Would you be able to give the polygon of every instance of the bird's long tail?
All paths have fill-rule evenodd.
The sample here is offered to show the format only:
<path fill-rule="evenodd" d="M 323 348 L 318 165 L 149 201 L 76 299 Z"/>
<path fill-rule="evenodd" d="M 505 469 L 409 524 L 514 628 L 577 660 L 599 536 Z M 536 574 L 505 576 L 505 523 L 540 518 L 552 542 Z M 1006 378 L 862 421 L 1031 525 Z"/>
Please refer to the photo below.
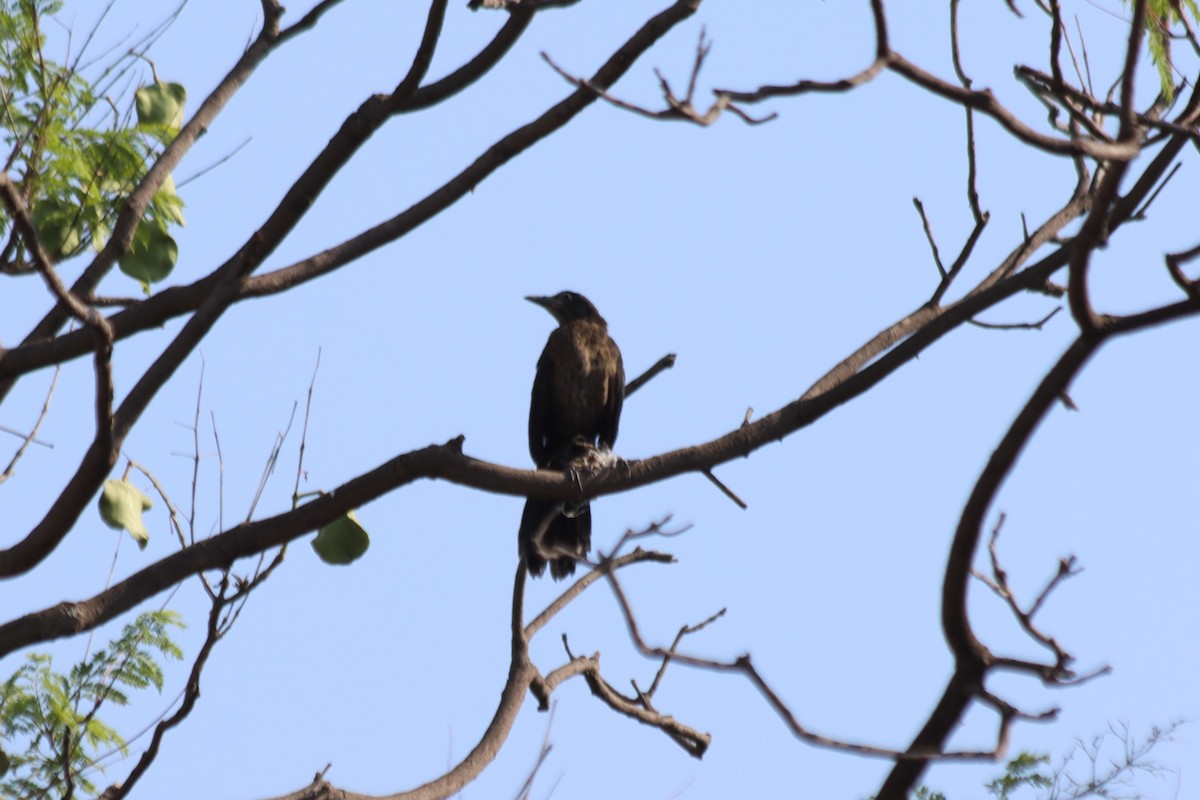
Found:
<path fill-rule="evenodd" d="M 590 503 L 566 506 L 562 503 L 531 498 L 526 502 L 519 530 L 519 554 L 524 560 L 530 575 L 536 577 L 543 575 L 548 562 L 552 578 L 558 580 L 574 574 L 577 558 L 585 558 L 590 548 L 591 528 Z"/>

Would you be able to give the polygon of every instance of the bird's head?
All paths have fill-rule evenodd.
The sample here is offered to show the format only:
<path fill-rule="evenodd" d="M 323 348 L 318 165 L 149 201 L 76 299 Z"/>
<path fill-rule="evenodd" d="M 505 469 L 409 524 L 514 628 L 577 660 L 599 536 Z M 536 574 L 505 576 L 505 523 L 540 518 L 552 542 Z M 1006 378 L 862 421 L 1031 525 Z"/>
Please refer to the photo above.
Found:
<path fill-rule="evenodd" d="M 579 320 L 590 320 L 605 323 L 593 304 L 581 294 L 571 291 L 564 291 L 552 296 L 527 296 L 525 299 L 544 308 L 552 315 L 560 325 Z"/>

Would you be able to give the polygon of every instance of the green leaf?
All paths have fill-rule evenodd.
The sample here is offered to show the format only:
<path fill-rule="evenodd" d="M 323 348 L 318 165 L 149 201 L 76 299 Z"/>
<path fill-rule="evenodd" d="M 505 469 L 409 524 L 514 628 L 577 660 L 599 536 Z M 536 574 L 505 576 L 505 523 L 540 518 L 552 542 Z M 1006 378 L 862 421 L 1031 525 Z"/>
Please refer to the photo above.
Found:
<path fill-rule="evenodd" d="M 126 480 L 109 479 L 105 481 L 99 503 L 100 516 L 111 528 L 128 530 L 137 543 L 140 549 L 145 549 L 149 536 L 142 519 L 142 512 L 152 507 L 152 500 Z"/>
<path fill-rule="evenodd" d="M 1174 90 L 1171 58 L 1169 48 L 1169 42 L 1163 30 L 1153 23 L 1149 23 L 1147 27 L 1147 40 L 1152 62 L 1155 66 L 1159 75 L 1160 83 L 1160 89 L 1165 99 L 1169 102 L 1173 101 Z"/>
<path fill-rule="evenodd" d="M 1007 763 L 1005 773 L 985 786 L 997 800 L 1010 800 L 1012 794 L 1023 787 L 1048 788 L 1055 784 L 1052 778 L 1037 771 L 1039 767 L 1047 766 L 1050 762 L 1049 755 L 1023 751 Z"/>
<path fill-rule="evenodd" d="M 178 254 L 178 246 L 174 239 L 154 222 L 143 220 L 136 230 L 128 253 L 120 259 L 119 266 L 121 271 L 141 282 L 146 295 L 150 294 L 150 284 L 165 279 L 171 272 L 177 260 Z"/>
<path fill-rule="evenodd" d="M 135 102 L 140 126 L 165 126 L 173 128 L 181 128 L 183 123 L 183 109 L 187 94 L 185 87 L 180 84 L 159 81 L 151 85 L 140 88 L 135 94 Z"/>
<path fill-rule="evenodd" d="M 1149 0 L 1146 12 L 1145 25 L 1147 36 L 1147 45 L 1153 62 L 1159 75 L 1161 93 L 1168 102 L 1172 102 L 1174 95 L 1174 70 L 1171 53 L 1171 42 L 1173 26 L 1184 21 L 1184 15 L 1189 13 L 1193 19 L 1200 21 L 1200 6 L 1193 0 Z M 1133 5 L 1132 0 L 1126 0 L 1127 4 Z"/>
<path fill-rule="evenodd" d="M 319 529 L 318 535 L 312 542 L 312 548 L 325 563 L 342 565 L 351 563 L 361 557 L 369 547 L 369 536 L 356 517 L 355 512 L 352 510 L 338 519 Z"/>
<path fill-rule="evenodd" d="M 0 777 L 3 777 L 9 771 L 11 764 L 9 757 L 0 749 Z"/>
<path fill-rule="evenodd" d="M 120 750 L 123 755 L 127 755 L 128 750 L 125 741 L 118 732 L 105 724 L 98 719 L 94 717 L 89 720 L 84 728 L 83 733 L 88 744 L 94 749 L 115 747 Z"/>
<path fill-rule="evenodd" d="M 110 234 L 110 231 L 106 222 L 102 220 L 97 220 L 91 227 L 93 249 L 97 252 L 101 251 L 107 242 Z"/>
<path fill-rule="evenodd" d="M 71 254 L 79 247 L 81 240 L 79 218 L 79 210 L 75 205 L 52 199 L 48 199 L 37 204 L 31 212 L 31 219 L 38 231 L 38 235 L 43 248 L 50 257 L 56 260 Z"/>
<path fill-rule="evenodd" d="M 153 199 L 154 208 L 172 222 L 183 227 L 185 221 L 182 212 L 183 202 L 176 192 L 173 176 L 168 175 Z"/>

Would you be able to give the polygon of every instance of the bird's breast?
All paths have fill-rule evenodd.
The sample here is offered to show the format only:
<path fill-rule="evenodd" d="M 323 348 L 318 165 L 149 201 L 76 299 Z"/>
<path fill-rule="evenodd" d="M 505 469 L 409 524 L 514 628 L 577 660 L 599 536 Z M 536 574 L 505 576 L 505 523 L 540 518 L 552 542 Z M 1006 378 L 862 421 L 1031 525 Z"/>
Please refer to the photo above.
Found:
<path fill-rule="evenodd" d="M 600 418 L 607 404 L 611 392 L 615 391 L 613 366 L 618 360 L 614 345 L 604 329 L 595 325 L 581 324 L 563 327 L 559 332 L 569 338 L 568 346 L 556 349 L 561 359 L 555 371 L 555 395 L 558 401 L 556 410 L 564 427 L 584 435 L 594 435 L 600 423 Z"/>

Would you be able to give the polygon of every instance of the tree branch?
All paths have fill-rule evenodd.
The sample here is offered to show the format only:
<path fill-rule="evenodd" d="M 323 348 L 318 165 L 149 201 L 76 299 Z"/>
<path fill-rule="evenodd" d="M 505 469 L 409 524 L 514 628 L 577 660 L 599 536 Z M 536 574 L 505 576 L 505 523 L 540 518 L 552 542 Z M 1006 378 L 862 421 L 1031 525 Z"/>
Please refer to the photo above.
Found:
<path fill-rule="evenodd" d="M 133 387 L 115 414 L 111 446 L 97 438 L 47 516 L 21 541 L 0 553 L 0 576 L 11 576 L 31 569 L 53 550 L 74 524 L 112 466 L 122 441 L 156 393 L 238 296 L 242 280 L 265 258 L 311 205 L 312 199 L 375 128 L 403 107 L 403 102 L 417 90 L 415 85 L 431 57 L 446 0 L 434 0 L 424 38 L 410 74 L 392 97 L 371 99 L 362 105 L 293 187 L 269 219 L 232 258 L 213 273 L 211 289 L 189 321 Z M 581 88 L 534 121 L 503 138 L 450 182 L 398 216 L 336 248 L 338 256 L 325 259 L 321 254 L 300 264 L 304 280 L 329 271 L 407 233 L 449 206 L 518 154 L 559 129 L 595 100 L 594 93 Z M 700 0 L 679 0 L 644 24 L 597 72 L 591 82 L 606 87 L 623 75 L 635 60 L 678 23 L 692 14 Z"/>
<path fill-rule="evenodd" d="M 209 129 L 213 121 L 260 64 L 283 40 L 277 36 L 278 18 L 265 10 L 264 28 L 219 84 L 205 99 L 128 197 L 114 225 L 108 242 L 71 288 L 71 293 L 78 297 L 88 297 L 120 257 L 128 252 L 135 231 L 153 197 L 200 136 Z M 38 323 L 21 343 L 25 344 L 48 339 L 64 324 L 70 312 L 67 304 L 60 302 Z M 0 377 L 0 401 L 7 395 L 14 383 L 11 377 Z M 332 5 L 328 1 L 320 6 Z"/>

